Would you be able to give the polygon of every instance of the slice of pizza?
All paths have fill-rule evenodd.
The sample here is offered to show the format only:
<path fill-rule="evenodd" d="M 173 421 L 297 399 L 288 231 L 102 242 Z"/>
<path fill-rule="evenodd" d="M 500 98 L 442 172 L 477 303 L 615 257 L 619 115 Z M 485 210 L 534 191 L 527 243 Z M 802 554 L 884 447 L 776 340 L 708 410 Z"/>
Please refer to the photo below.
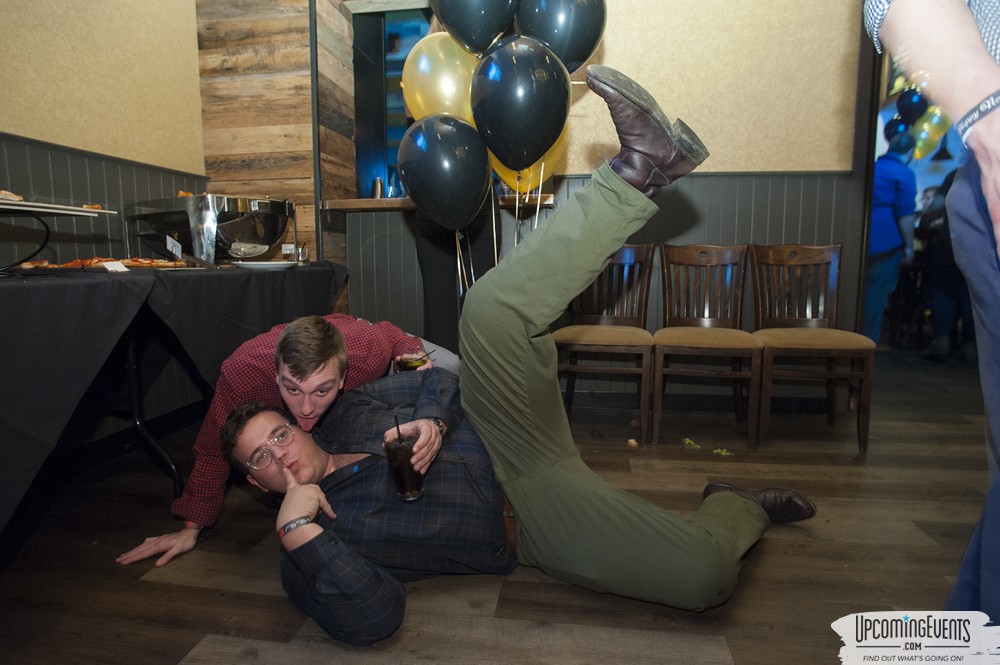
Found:
<path fill-rule="evenodd" d="M 120 261 L 125 267 L 134 268 L 138 267 L 155 268 L 181 268 L 186 266 L 185 261 L 161 259 L 156 259 L 138 257 L 130 259 L 123 259 Z"/>

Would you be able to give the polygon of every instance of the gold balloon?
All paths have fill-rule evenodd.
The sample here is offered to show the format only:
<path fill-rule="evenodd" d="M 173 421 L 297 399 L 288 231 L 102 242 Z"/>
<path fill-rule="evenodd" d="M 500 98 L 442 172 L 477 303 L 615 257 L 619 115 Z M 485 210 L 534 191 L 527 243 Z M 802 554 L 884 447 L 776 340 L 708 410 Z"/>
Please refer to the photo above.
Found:
<path fill-rule="evenodd" d="M 520 171 L 520 180 L 518 172 L 503 165 L 493 153 L 489 152 L 490 165 L 505 184 L 512 190 L 520 194 L 525 194 L 539 187 L 543 181 L 543 170 L 545 180 L 549 179 L 565 156 L 567 145 L 567 137 L 568 131 L 565 126 L 556 141 L 536 163 Z"/>
<path fill-rule="evenodd" d="M 921 159 L 931 153 L 937 146 L 940 140 L 947 132 L 950 126 L 950 121 L 939 106 L 930 106 L 926 112 L 915 123 L 909 132 L 915 141 L 914 158 Z"/>
<path fill-rule="evenodd" d="M 937 146 L 941 136 L 932 136 L 926 127 L 916 125 L 910 129 L 910 134 L 915 140 L 914 159 L 921 159 L 931 154 Z"/>
<path fill-rule="evenodd" d="M 938 138 L 944 136 L 948 131 L 951 125 L 950 120 L 940 107 L 936 106 L 930 106 L 923 119 L 927 121 L 929 125 L 932 134 Z"/>
<path fill-rule="evenodd" d="M 477 57 L 466 50 L 446 32 L 428 34 L 414 45 L 407 57 L 402 71 L 402 85 L 404 100 L 408 110 L 415 120 L 431 115 L 446 113 L 456 116 L 474 125 L 471 103 L 471 86 L 473 74 L 478 62 Z"/>

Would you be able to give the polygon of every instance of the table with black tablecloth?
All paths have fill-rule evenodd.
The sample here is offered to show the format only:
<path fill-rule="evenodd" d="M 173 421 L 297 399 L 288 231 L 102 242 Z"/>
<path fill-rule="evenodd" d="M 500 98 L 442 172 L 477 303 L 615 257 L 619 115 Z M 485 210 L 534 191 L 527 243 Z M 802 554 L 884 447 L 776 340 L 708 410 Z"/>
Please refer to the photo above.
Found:
<path fill-rule="evenodd" d="M 328 262 L 317 262 L 288 270 L 202 269 L 159 270 L 139 269 L 127 272 L 75 271 L 0 278 L 0 385 L 4 385 L 0 406 L 0 435 L 4 453 L 0 462 L 0 530 L 5 525 L 56 444 L 76 406 L 113 349 L 125 335 L 143 335 L 132 323 L 144 303 L 171 329 L 205 381 L 214 386 L 222 361 L 241 343 L 279 323 L 308 314 L 327 314 L 347 277 L 346 267 Z"/>

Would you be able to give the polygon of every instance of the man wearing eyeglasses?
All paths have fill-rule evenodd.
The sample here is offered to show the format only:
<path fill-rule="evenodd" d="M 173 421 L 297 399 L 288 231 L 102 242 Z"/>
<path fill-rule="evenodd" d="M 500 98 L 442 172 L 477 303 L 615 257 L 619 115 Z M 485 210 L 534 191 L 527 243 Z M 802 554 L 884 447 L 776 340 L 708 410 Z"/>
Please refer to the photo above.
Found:
<path fill-rule="evenodd" d="M 437 367 L 427 371 L 399 373 L 343 393 L 319 427 L 308 433 L 296 426 L 282 409 L 262 404 L 243 404 L 232 413 L 221 433 L 222 444 L 233 466 L 247 474 L 248 481 L 262 490 L 285 493 L 276 521 L 283 550 L 281 568 L 283 585 L 290 598 L 336 640 L 364 646 L 390 636 L 401 623 L 405 606 L 404 582 L 442 574 L 507 574 L 517 565 L 505 535 L 502 492 L 489 457 L 471 424 L 461 416 L 458 376 Z M 404 435 L 413 432 L 432 438 L 441 449 L 425 475 L 423 496 L 415 502 L 401 502 L 388 469 L 381 442 L 395 433 L 397 420 Z"/>
<path fill-rule="evenodd" d="M 259 401 L 276 406 L 285 405 L 301 429 L 309 431 L 319 422 L 340 392 L 385 375 L 395 361 L 420 358 L 425 362 L 421 370 L 433 367 L 435 359 L 454 355 L 443 349 L 434 349 L 437 353 L 430 358 L 422 340 L 385 321 L 375 323 L 342 314 L 307 316 L 279 326 L 244 343 L 223 363 L 210 407 L 194 445 L 195 463 L 183 493 L 172 505 L 174 514 L 185 521 L 184 527 L 178 531 L 151 538 L 115 559 L 121 565 L 160 555 L 154 565 L 163 566 L 176 556 L 195 548 L 202 529 L 215 523 L 221 511 L 230 468 L 219 442 L 219 433 L 227 417 L 237 405 L 250 401 Z M 433 441 L 424 436 L 415 446 L 414 467 L 424 473 L 438 449 Z"/>

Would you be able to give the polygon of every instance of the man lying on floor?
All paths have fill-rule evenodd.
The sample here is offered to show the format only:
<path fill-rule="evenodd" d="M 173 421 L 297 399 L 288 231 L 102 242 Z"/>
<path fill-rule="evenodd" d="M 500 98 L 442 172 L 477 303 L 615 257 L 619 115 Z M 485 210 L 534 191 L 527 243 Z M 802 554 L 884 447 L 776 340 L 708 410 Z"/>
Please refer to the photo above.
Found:
<path fill-rule="evenodd" d="M 461 321 L 461 394 L 453 375 L 437 369 L 388 377 L 343 394 L 315 435 L 329 453 L 279 411 L 246 405 L 234 412 L 223 431 L 223 444 L 234 464 L 262 489 L 286 493 L 276 521 L 282 546 L 282 579 L 290 598 L 335 639 L 362 646 L 389 637 L 401 623 L 406 602 L 403 582 L 437 574 L 510 572 L 516 563 L 537 567 L 551 576 L 595 590 L 698 611 L 724 603 L 735 589 L 742 558 L 770 523 L 800 521 L 816 514 L 812 501 L 788 489 L 746 490 L 720 483 L 707 485 L 699 511 L 685 518 L 608 484 L 588 468 L 578 454 L 562 404 L 554 343 L 547 329 L 572 299 L 597 277 L 607 259 L 658 210 L 649 199 L 661 188 L 692 170 L 709 154 L 696 135 L 679 120 L 671 123 L 645 89 L 613 69 L 591 65 L 587 71 L 588 86 L 607 102 L 621 142 L 620 152 L 468 292 Z M 423 499 L 412 503 L 400 502 L 383 459 L 382 440 L 393 435 L 395 418 L 402 422 L 434 422 L 444 437 L 439 454 L 426 473 Z M 516 514 L 516 558 L 504 539 L 503 494 Z"/>

